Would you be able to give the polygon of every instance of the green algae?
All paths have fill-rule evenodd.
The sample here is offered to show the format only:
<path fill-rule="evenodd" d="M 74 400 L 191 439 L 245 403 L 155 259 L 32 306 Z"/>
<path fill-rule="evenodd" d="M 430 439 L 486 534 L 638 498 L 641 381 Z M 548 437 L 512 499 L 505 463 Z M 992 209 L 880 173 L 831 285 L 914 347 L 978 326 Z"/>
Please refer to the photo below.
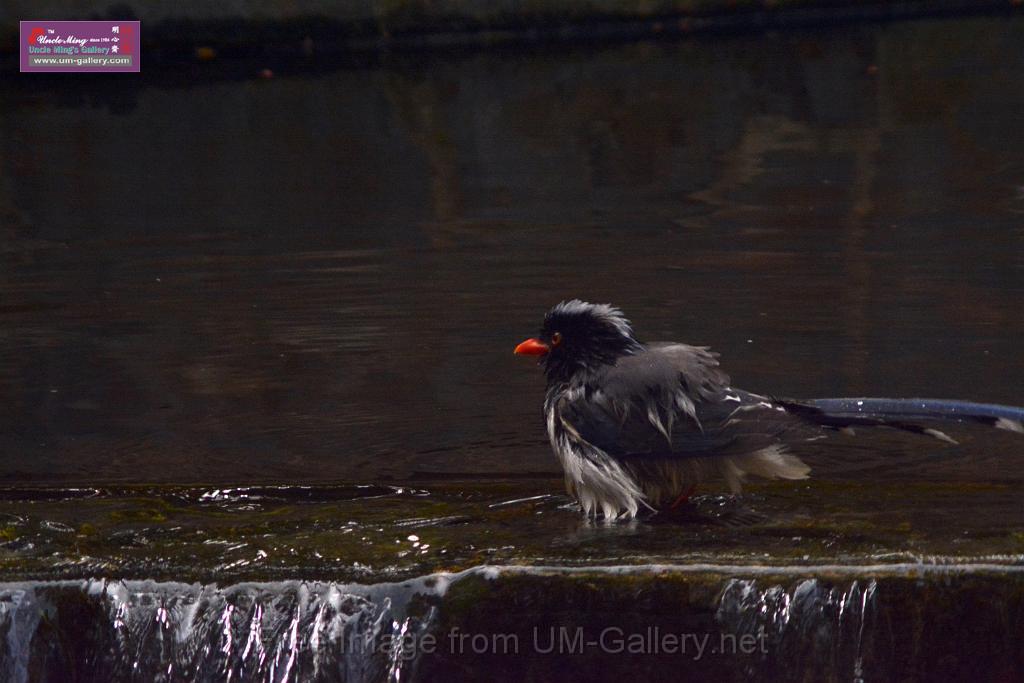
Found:
<path fill-rule="evenodd" d="M 41 491 L 0 500 L 0 511 L 24 521 L 0 529 L 0 579 L 79 578 L 115 571 L 121 577 L 224 581 L 275 578 L 382 580 L 459 570 L 482 564 L 566 566 L 723 563 L 735 565 L 844 565 L 915 561 L 972 561 L 979 557 L 1014 563 L 1024 547 L 1024 518 L 1013 487 L 990 484 L 959 485 L 946 482 L 891 482 L 868 485 L 824 479 L 797 485 L 774 483 L 753 486 L 739 499 L 711 488 L 674 514 L 609 524 L 584 520 L 555 479 L 502 482 L 438 482 L 412 487 L 396 487 L 360 496 L 356 487 L 341 485 L 309 491 L 236 489 L 228 495 L 207 487 L 147 486 L 98 489 L 96 495 L 61 500 L 58 492 Z"/>

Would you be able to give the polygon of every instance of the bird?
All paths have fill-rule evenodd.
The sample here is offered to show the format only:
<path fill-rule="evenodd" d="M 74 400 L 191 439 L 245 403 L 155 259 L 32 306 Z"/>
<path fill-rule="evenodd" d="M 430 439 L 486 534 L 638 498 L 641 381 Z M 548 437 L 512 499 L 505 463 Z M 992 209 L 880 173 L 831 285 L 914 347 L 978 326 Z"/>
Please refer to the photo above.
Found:
<path fill-rule="evenodd" d="M 750 475 L 770 480 L 802 480 L 809 477 L 810 467 L 789 449 L 792 444 L 824 438 L 829 432 L 863 426 L 899 429 L 955 443 L 947 434 L 918 422 L 936 419 L 979 422 L 1011 431 L 1024 432 L 1024 408 L 938 399 L 787 399 L 757 394 L 733 387 L 716 354 L 707 347 L 675 342 L 640 342 L 624 313 L 614 306 L 573 299 L 557 303 L 545 316 L 538 336 L 526 339 L 514 348 L 515 355 L 537 356 L 547 378 L 543 414 L 551 447 L 563 470 L 567 493 L 577 500 L 585 516 L 611 521 L 636 518 L 640 513 L 671 510 L 688 500 L 699 483 L 720 476 L 737 495 Z"/>

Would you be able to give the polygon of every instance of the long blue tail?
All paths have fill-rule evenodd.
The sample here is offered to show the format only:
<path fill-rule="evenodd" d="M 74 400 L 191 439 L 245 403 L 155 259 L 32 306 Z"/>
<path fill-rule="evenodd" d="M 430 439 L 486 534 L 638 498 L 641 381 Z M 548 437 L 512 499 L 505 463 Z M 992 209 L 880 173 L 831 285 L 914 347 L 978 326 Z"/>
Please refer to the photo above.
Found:
<path fill-rule="evenodd" d="M 924 399 L 920 398 L 900 399 L 878 398 L 822 398 L 802 400 L 797 403 L 815 408 L 825 415 L 838 421 L 849 420 L 855 423 L 861 420 L 904 423 L 916 420 L 934 420 L 979 423 L 1024 434 L 1024 407 L 1011 406 L 944 399 Z"/>

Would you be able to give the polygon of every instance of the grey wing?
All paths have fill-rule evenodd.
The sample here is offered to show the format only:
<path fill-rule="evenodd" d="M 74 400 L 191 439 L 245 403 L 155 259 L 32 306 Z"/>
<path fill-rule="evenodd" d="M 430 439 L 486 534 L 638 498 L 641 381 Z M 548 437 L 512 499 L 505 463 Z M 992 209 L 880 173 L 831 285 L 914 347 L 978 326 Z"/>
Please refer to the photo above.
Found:
<path fill-rule="evenodd" d="M 646 458 L 669 459 L 750 453 L 775 444 L 782 434 L 804 426 L 804 422 L 766 398 L 731 388 L 728 376 L 718 367 L 717 356 L 704 348 L 678 344 L 651 344 L 641 353 L 627 357 L 595 376 L 592 382 L 564 398 L 558 409 L 564 424 L 587 442 L 616 458 Z"/>

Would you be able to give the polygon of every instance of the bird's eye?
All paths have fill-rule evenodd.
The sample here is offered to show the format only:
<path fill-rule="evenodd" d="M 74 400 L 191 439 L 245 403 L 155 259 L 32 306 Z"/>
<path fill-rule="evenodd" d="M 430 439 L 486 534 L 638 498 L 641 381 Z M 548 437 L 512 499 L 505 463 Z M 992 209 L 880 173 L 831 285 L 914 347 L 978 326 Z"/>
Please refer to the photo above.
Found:
<path fill-rule="evenodd" d="M 562 341 L 562 334 L 559 332 L 554 332 L 551 337 L 551 346 L 558 346 Z"/>

